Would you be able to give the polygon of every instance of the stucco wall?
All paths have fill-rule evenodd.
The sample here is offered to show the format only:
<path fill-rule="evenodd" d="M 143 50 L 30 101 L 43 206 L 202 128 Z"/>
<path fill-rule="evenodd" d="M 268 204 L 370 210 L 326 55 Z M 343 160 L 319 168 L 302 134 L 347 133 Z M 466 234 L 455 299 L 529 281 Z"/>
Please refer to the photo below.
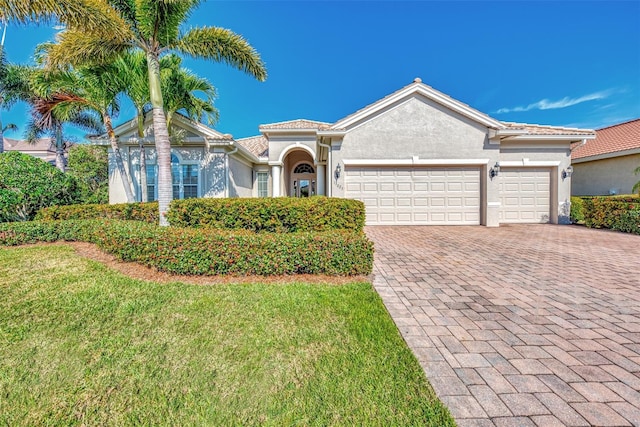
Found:
<path fill-rule="evenodd" d="M 229 159 L 229 197 L 252 197 L 253 195 L 252 181 L 253 169 L 247 165 L 239 161 L 232 156 Z"/>
<path fill-rule="evenodd" d="M 487 129 L 423 97 L 415 96 L 385 110 L 369 121 L 355 128 L 344 136 L 340 151 L 342 159 L 406 159 L 415 156 L 425 159 L 448 159 L 477 158 L 483 154 L 483 148 L 487 140 Z"/>
<path fill-rule="evenodd" d="M 113 152 L 113 150 L 109 148 L 108 153 L 109 186 L 109 204 L 126 203 L 127 201 L 122 178 L 118 170 Z M 131 173 L 129 169 L 129 163 L 128 146 L 120 149 L 121 154 L 125 168 L 131 177 Z"/>
<path fill-rule="evenodd" d="M 203 186 L 201 193 L 203 197 L 225 197 L 226 179 L 225 152 L 222 152 L 213 151 L 206 153 L 202 165 L 201 172 L 202 176 L 200 181 Z"/>
<path fill-rule="evenodd" d="M 634 184 L 640 180 L 640 175 L 634 175 L 633 171 L 640 165 L 640 154 L 631 155 L 582 163 L 573 163 L 574 171 L 572 177 L 572 195 L 610 195 L 610 190 L 614 190 L 618 194 L 630 194 Z"/>
<path fill-rule="evenodd" d="M 551 223 L 570 223 L 569 214 L 571 190 L 571 178 L 561 179 L 561 172 L 571 165 L 570 152 L 570 143 L 566 141 L 546 141 L 542 142 L 530 141 L 506 141 L 501 143 L 500 152 L 500 161 L 502 165 L 517 163 L 518 167 L 540 167 L 539 165 L 550 169 L 551 177 Z"/>

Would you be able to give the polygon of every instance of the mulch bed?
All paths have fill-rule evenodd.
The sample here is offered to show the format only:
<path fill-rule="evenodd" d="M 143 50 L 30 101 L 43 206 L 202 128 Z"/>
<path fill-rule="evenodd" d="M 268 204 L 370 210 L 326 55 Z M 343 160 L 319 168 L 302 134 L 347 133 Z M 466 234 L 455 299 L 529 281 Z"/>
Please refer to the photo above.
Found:
<path fill-rule="evenodd" d="M 236 276 L 230 275 L 208 276 L 180 275 L 163 272 L 132 262 L 124 262 L 101 250 L 94 244 L 82 242 L 57 242 L 55 243 L 40 243 L 33 245 L 23 245 L 27 246 L 65 245 L 73 247 L 79 256 L 99 262 L 131 278 L 161 283 L 180 282 L 201 285 L 255 283 L 274 284 L 282 284 L 298 282 L 316 284 L 322 284 L 341 285 L 361 281 L 370 281 L 367 276 L 342 276 L 308 275 L 307 274 L 278 276 Z"/>

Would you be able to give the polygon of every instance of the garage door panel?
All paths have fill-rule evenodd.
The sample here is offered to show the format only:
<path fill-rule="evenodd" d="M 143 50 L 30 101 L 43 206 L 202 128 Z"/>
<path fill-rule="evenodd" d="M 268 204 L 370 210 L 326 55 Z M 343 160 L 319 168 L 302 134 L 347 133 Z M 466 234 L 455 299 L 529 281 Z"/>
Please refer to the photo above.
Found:
<path fill-rule="evenodd" d="M 440 167 L 436 168 L 422 167 L 347 167 L 345 171 L 346 181 L 346 197 L 369 201 L 365 203 L 367 211 L 366 218 L 367 224 L 440 224 L 479 224 L 480 216 L 480 168 L 459 167 L 453 168 Z M 370 199 L 376 199 L 375 203 Z"/>
<path fill-rule="evenodd" d="M 446 184 L 443 182 L 433 182 L 431 185 L 431 192 L 444 192 L 445 190 Z"/>
<path fill-rule="evenodd" d="M 531 223 L 548 222 L 550 217 L 550 190 L 551 170 L 547 168 L 514 168 L 502 167 L 498 177 L 501 202 L 499 214 L 500 222 L 505 223 Z"/>

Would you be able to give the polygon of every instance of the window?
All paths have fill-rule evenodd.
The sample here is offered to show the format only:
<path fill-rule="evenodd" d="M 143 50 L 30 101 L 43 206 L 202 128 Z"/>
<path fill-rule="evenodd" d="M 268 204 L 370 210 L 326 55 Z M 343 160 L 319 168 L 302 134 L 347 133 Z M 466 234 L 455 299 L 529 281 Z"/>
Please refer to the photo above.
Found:
<path fill-rule="evenodd" d="M 298 174 L 304 174 L 308 173 L 311 174 L 315 173 L 314 167 L 307 163 L 302 163 L 298 165 L 294 169 L 293 173 Z"/>
<path fill-rule="evenodd" d="M 178 157 L 172 153 L 171 160 L 173 191 L 173 199 L 182 199 L 198 197 L 198 174 L 199 168 L 197 164 L 181 164 Z"/>
<path fill-rule="evenodd" d="M 268 197 L 268 173 L 266 172 L 257 172 L 257 196 L 260 197 Z"/>
<path fill-rule="evenodd" d="M 171 154 L 171 167 L 173 190 L 173 199 L 179 199 L 194 198 L 198 197 L 199 164 L 195 163 L 191 163 L 185 164 L 181 162 L 178 156 Z M 157 200 L 157 165 L 151 164 L 146 166 L 147 182 L 147 201 L 153 201 Z"/>
<path fill-rule="evenodd" d="M 156 169 L 156 165 L 146 165 L 147 185 L 147 201 L 156 201 L 156 178 L 157 174 Z"/>

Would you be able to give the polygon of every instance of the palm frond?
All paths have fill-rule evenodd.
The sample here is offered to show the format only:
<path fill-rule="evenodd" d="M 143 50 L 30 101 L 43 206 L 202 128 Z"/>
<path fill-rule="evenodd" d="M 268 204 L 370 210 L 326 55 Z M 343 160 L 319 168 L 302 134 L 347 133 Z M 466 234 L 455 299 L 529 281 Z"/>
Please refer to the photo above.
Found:
<path fill-rule="evenodd" d="M 258 81 L 264 81 L 267 76 L 266 67 L 256 50 L 241 36 L 227 29 L 216 27 L 193 28 L 185 34 L 170 47 L 192 57 L 212 60 L 225 63 L 255 77 Z"/>
<path fill-rule="evenodd" d="M 120 15 L 104 0 L 0 0 L 0 9 L 5 19 L 20 23 L 47 23 L 59 21 L 67 25 L 68 29 L 80 29 L 84 31 L 99 34 L 125 35 L 128 29 Z"/>
<path fill-rule="evenodd" d="M 159 46 L 166 46 L 172 44 L 179 38 L 180 32 L 180 26 L 187 18 L 190 14 L 201 2 L 200 0 L 137 0 L 136 16 L 141 37 L 148 40 L 153 40 L 157 41 Z"/>
<path fill-rule="evenodd" d="M 59 34 L 55 43 L 50 46 L 44 59 L 44 63 L 47 68 L 56 68 L 63 69 L 69 66 L 93 65 L 111 63 L 118 55 L 132 47 L 131 38 L 110 37 L 74 30 L 66 30 Z"/>

